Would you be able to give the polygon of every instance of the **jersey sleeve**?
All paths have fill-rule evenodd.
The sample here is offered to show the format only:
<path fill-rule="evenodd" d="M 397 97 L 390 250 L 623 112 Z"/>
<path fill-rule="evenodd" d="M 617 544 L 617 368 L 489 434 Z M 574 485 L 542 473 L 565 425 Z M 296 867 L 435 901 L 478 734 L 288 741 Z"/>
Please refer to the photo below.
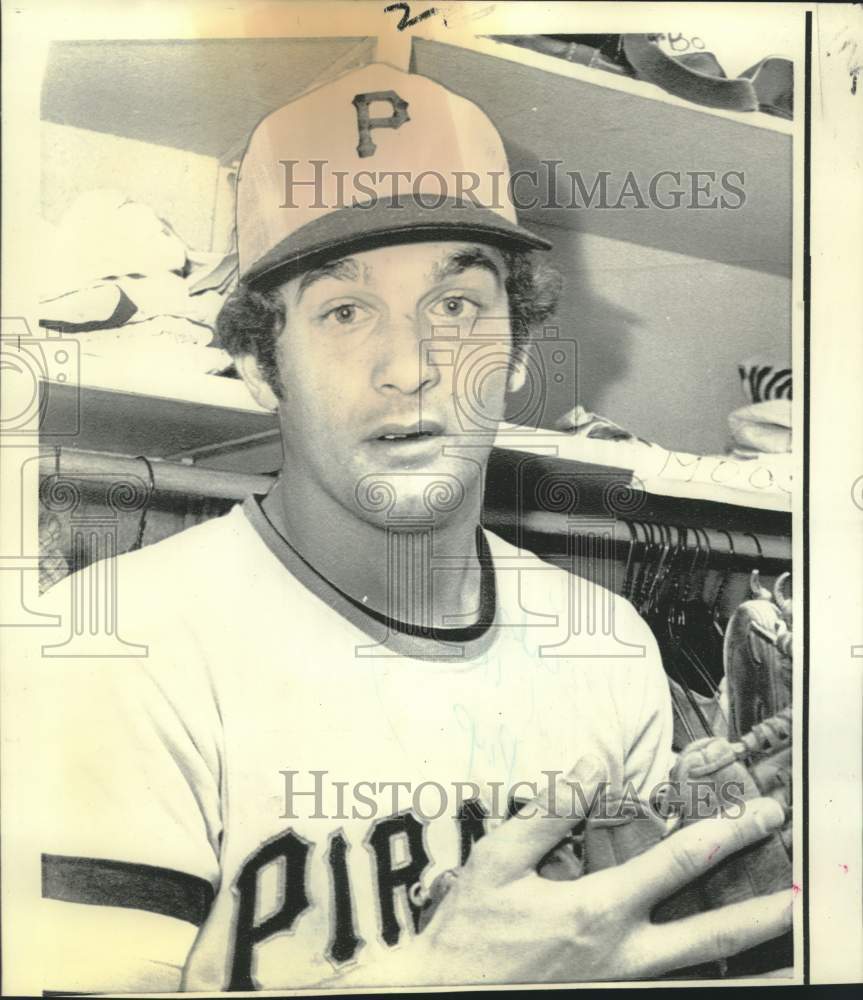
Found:
<path fill-rule="evenodd" d="M 643 656 L 636 656 L 630 661 L 629 680 L 625 687 L 625 705 L 624 712 L 626 740 L 624 763 L 624 782 L 641 800 L 648 801 L 653 791 L 667 781 L 674 758 L 672 751 L 672 709 L 667 677 L 656 640 L 650 628 L 626 599 L 617 596 L 615 603 L 615 619 L 621 628 L 620 634 L 635 647 L 643 647 Z"/>
<path fill-rule="evenodd" d="M 69 992 L 162 992 L 179 990 L 184 962 L 211 905 L 219 880 L 220 814 L 220 748 L 217 709 L 192 644 L 175 628 L 160 622 L 152 627 L 139 626 L 128 637 L 147 646 L 144 657 L 46 657 L 30 644 L 24 707 L 29 714 L 26 737 L 33 750 L 36 806 L 30 838 L 38 850 L 41 875 L 42 990 Z"/>

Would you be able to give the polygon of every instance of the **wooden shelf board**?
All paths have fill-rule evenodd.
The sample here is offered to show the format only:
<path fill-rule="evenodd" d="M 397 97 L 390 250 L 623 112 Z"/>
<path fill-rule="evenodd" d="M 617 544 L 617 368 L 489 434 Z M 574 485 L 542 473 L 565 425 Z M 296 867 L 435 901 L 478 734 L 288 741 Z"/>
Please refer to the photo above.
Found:
<path fill-rule="evenodd" d="M 44 412 L 40 440 L 44 444 L 123 454 L 166 458 L 190 450 L 263 434 L 276 428 L 275 417 L 257 406 L 240 380 L 207 375 L 180 375 L 153 369 L 119 372 L 99 365 L 96 358 L 84 358 L 82 376 L 78 385 L 45 380 L 41 384 Z"/>

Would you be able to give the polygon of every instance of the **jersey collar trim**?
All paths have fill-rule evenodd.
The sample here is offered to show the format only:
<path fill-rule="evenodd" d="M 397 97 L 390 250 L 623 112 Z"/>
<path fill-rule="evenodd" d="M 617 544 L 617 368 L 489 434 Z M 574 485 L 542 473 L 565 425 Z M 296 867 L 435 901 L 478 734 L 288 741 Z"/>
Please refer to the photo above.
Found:
<path fill-rule="evenodd" d="M 376 645 L 356 647 L 358 658 L 394 654 L 416 659 L 456 662 L 474 660 L 484 653 L 494 641 L 497 606 L 495 571 L 491 551 L 482 529 L 477 527 L 477 554 L 481 569 L 479 614 L 476 623 L 460 628 L 424 629 L 394 619 L 368 608 L 338 588 L 316 570 L 278 531 L 266 515 L 261 505 L 264 496 L 251 495 L 243 502 L 242 508 L 253 529 L 283 566 L 306 588 L 349 622 L 375 641 Z M 377 649 L 377 645 L 384 647 L 390 653 Z"/>

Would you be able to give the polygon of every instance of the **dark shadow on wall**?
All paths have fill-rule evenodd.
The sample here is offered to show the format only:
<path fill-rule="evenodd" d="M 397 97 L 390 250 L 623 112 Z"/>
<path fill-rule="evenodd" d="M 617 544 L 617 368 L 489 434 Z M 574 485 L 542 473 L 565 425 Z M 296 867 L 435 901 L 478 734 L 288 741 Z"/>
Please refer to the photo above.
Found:
<path fill-rule="evenodd" d="M 630 346 L 641 324 L 638 315 L 620 304 L 598 295 L 592 286 L 578 230 L 548 227 L 542 232 L 555 246 L 548 254 L 537 252 L 536 256 L 558 270 L 562 278 L 562 290 L 558 309 L 542 328 L 532 331 L 527 382 L 523 388 L 508 397 L 507 418 L 514 422 L 550 428 L 576 405 L 603 414 L 603 400 L 609 387 L 625 378 L 630 371 Z"/>

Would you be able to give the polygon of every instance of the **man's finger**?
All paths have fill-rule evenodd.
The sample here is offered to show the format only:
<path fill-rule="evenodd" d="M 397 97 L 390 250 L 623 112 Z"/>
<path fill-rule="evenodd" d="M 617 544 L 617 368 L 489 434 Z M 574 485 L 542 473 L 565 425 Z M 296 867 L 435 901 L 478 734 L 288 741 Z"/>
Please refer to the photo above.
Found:
<path fill-rule="evenodd" d="M 607 770 L 598 758 L 589 755 L 582 758 L 568 774 L 561 776 L 518 812 L 480 841 L 471 857 L 474 869 L 482 868 L 486 877 L 502 883 L 534 869 L 545 855 L 565 838 L 575 824 L 587 816 L 592 806 L 607 789 Z"/>
<path fill-rule="evenodd" d="M 792 896 L 791 889 L 751 899 L 671 922 L 647 925 L 639 939 L 639 952 L 645 956 L 648 975 L 721 959 L 737 954 L 746 949 L 778 937 L 791 928 Z"/>
<path fill-rule="evenodd" d="M 782 807 L 772 798 L 761 798 L 748 801 L 745 813 L 736 818 L 712 818 L 701 820 L 672 834 L 652 849 L 629 861 L 618 870 L 627 883 L 635 889 L 632 901 L 651 907 L 709 870 L 728 856 L 760 840 L 783 824 L 784 818 Z"/>

